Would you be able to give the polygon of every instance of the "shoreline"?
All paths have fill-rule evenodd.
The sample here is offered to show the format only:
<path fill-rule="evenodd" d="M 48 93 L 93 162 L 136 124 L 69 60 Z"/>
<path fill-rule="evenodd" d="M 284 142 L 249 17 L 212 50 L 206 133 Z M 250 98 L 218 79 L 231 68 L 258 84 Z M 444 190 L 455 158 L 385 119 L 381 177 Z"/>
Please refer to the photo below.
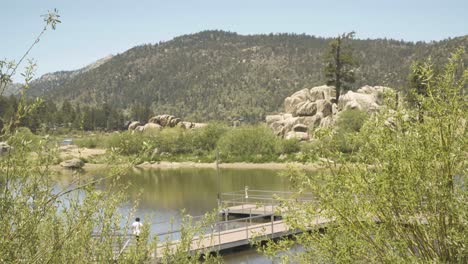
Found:
<path fill-rule="evenodd" d="M 225 169 L 261 169 L 278 170 L 282 170 L 286 169 L 290 166 L 295 166 L 305 170 L 312 171 L 320 170 L 325 168 L 316 163 L 310 163 L 304 164 L 295 162 L 289 163 L 276 163 L 272 162 L 264 163 L 257 163 L 237 162 L 235 163 L 220 163 L 218 168 Z M 208 163 L 186 162 L 174 162 L 163 161 L 159 162 L 151 163 L 147 162 L 133 166 L 133 168 L 140 169 L 169 169 L 192 168 L 203 168 L 216 169 L 216 163 Z M 83 169 L 86 170 L 91 170 L 102 169 L 113 165 L 105 164 L 96 164 L 86 163 Z"/>
<path fill-rule="evenodd" d="M 301 169 L 312 171 L 321 170 L 325 168 L 320 162 L 310 163 L 288 162 L 283 163 L 279 162 L 253 163 L 247 162 L 236 162 L 232 163 L 220 163 L 218 168 L 225 169 L 256 169 L 279 170 L 284 170 L 291 166 L 295 166 Z M 161 161 L 157 162 L 146 162 L 133 166 L 127 165 L 135 169 L 169 169 L 192 168 L 203 168 L 216 169 L 216 162 L 208 163 L 203 163 L 188 161 L 178 162 Z M 91 157 L 104 155 L 106 151 L 105 149 L 97 149 L 79 148 L 74 145 L 61 147 L 61 157 L 64 158 L 92 158 Z M 114 167 L 114 164 L 96 163 L 85 163 L 82 169 L 85 171 L 91 171 Z M 56 169 L 64 169 L 60 165 L 56 165 Z M 125 165 L 124 163 L 119 165 Z"/>

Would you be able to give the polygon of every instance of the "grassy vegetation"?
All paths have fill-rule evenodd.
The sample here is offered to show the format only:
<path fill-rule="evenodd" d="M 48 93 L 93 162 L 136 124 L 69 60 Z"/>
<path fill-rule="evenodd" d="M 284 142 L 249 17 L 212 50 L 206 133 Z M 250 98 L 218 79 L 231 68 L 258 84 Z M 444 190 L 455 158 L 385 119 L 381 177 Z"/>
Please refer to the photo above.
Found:
<path fill-rule="evenodd" d="M 352 136 L 357 134 L 368 117 L 366 113 L 356 110 L 343 112 L 340 116 L 335 131 L 322 139 L 305 142 L 301 142 L 296 139 L 282 139 L 278 137 L 266 126 L 262 124 L 236 127 L 230 127 L 222 123 L 211 123 L 207 126 L 199 129 L 188 130 L 180 128 L 166 128 L 162 130 L 154 130 L 142 132 L 132 131 L 124 131 L 107 133 L 103 132 L 78 131 L 74 130 L 58 133 L 45 135 L 32 133 L 28 128 L 21 128 L 16 131 L 21 135 L 20 139 L 37 145 L 40 140 L 47 141 L 49 145 L 61 145 L 64 139 L 72 139 L 72 143 L 82 148 L 99 149 L 106 149 L 137 163 L 166 161 L 177 162 L 214 162 L 218 150 L 220 161 L 225 163 L 238 162 L 251 162 L 255 163 L 272 162 L 312 162 L 318 160 L 320 153 L 319 149 L 326 147 L 331 150 L 338 150 L 344 155 L 352 157 L 353 153 L 359 148 L 360 143 L 354 141 Z M 83 161 L 91 163 L 101 163 L 105 157 L 96 156 L 87 158 Z"/>
<path fill-rule="evenodd" d="M 255 163 L 270 162 L 305 162 L 316 161 L 320 156 L 318 149 L 326 145 L 331 149 L 338 149 L 346 155 L 351 155 L 358 145 L 351 140 L 353 134 L 357 132 L 368 116 L 361 112 L 351 111 L 341 118 L 335 131 L 334 136 L 323 138 L 319 141 L 301 142 L 295 139 L 282 139 L 275 136 L 271 130 L 264 125 L 249 125 L 237 127 L 231 127 L 218 123 L 212 123 L 202 129 L 188 130 L 177 128 L 166 128 L 162 130 L 154 130 L 146 132 L 127 131 L 108 133 L 76 133 L 72 136 L 74 144 L 80 147 L 111 149 L 125 157 L 137 159 L 136 163 L 165 161 L 180 162 L 184 161 L 199 162 L 214 162 L 218 150 L 221 162 L 251 162 Z"/>
<path fill-rule="evenodd" d="M 349 154 L 354 152 L 360 148 L 361 142 L 356 141 L 354 136 L 358 133 L 365 122 L 368 118 L 368 114 L 366 112 L 356 109 L 348 110 L 341 113 L 339 118 L 337 121 L 337 127 L 336 132 L 333 137 L 333 141 L 335 142 L 338 149 L 341 153 Z"/>
<path fill-rule="evenodd" d="M 215 161 L 216 151 L 219 151 L 220 161 L 225 162 L 257 162 L 305 161 L 312 156 L 308 153 L 313 151 L 313 143 L 307 142 L 300 142 L 295 139 L 284 140 L 276 137 L 270 129 L 263 125 L 252 125 L 237 127 L 229 127 L 220 123 L 212 123 L 201 129 L 188 130 L 177 128 L 169 128 L 144 132 L 129 131 L 109 133 L 89 133 L 75 134 L 72 141 L 80 147 L 113 149 L 121 155 L 139 159 L 139 162 L 176 161 L 211 162 Z"/>

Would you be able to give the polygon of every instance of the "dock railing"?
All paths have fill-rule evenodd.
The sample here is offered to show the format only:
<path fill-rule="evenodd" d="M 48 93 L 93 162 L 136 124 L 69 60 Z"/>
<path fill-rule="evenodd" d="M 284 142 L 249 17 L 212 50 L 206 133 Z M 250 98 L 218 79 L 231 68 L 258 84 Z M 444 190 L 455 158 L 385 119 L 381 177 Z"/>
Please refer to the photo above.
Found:
<path fill-rule="evenodd" d="M 228 192 L 222 193 L 220 197 L 222 201 L 220 213 L 225 216 L 223 220 L 219 218 L 213 222 L 208 222 L 204 221 L 206 216 L 189 216 L 173 218 L 162 221 L 151 223 L 151 229 L 162 230 L 164 231 L 153 233 L 152 238 L 157 238 L 158 245 L 155 251 L 155 256 L 158 256 L 158 251 L 175 247 L 179 244 L 184 231 L 184 225 L 189 224 L 193 227 L 198 223 L 203 221 L 203 225 L 199 224 L 199 229 L 193 236 L 193 243 L 199 243 L 199 246 L 193 246 L 192 250 L 202 250 L 215 251 L 225 249 L 229 243 L 237 243 L 248 244 L 250 239 L 255 237 L 260 239 L 265 238 L 273 238 L 299 232 L 298 230 L 289 230 L 281 219 L 281 210 L 283 202 L 288 201 L 309 202 L 314 201 L 312 193 L 304 193 L 300 196 L 294 195 L 296 193 L 287 191 L 241 190 L 240 191 Z M 115 259 L 118 259 L 130 247 L 134 244 L 134 236 L 123 231 L 115 234 L 123 239 L 117 239 L 114 252 Z M 237 212 L 237 217 L 230 220 L 227 215 Z M 237 242 L 229 242 L 227 239 L 235 236 Z"/>
<path fill-rule="evenodd" d="M 246 214 L 250 211 L 256 214 L 275 214 L 275 212 L 279 214 L 281 212 L 276 212 L 276 209 L 281 206 L 284 201 L 310 202 L 314 200 L 312 193 L 304 193 L 300 196 L 291 197 L 296 193 L 287 191 L 276 191 L 254 190 L 239 190 L 241 191 L 226 192 L 221 194 L 222 212 L 220 213 L 226 214 L 233 213 L 226 210 L 230 208 L 234 209 L 238 212 L 242 212 L 242 214 Z"/>
<path fill-rule="evenodd" d="M 227 247 L 231 243 L 246 245 L 250 243 L 250 239 L 255 238 L 264 239 L 269 238 L 273 238 L 284 235 L 283 233 L 278 234 L 278 231 L 290 233 L 297 232 L 293 230 L 285 230 L 283 220 L 276 220 L 274 213 L 273 214 L 257 215 L 225 221 L 220 221 L 213 223 L 196 234 L 192 239 L 193 242 L 191 250 L 219 251 Z M 180 237 L 183 230 L 181 229 L 154 234 L 164 239 L 158 240 L 164 243 L 157 247 L 155 254 L 158 255 L 159 251 L 176 246 L 180 243 L 179 239 L 175 240 L 170 240 L 171 237 Z"/>
<path fill-rule="evenodd" d="M 126 232 L 126 230 L 116 230 L 110 235 L 102 236 L 102 234 L 97 232 L 91 234 L 92 238 L 97 240 L 101 243 L 105 243 L 105 241 L 102 241 L 104 236 L 108 238 L 106 239 L 110 239 L 109 242 L 112 248 L 113 255 L 112 260 L 114 261 L 118 260 L 125 251 L 131 246 L 135 244 L 135 236 Z"/>

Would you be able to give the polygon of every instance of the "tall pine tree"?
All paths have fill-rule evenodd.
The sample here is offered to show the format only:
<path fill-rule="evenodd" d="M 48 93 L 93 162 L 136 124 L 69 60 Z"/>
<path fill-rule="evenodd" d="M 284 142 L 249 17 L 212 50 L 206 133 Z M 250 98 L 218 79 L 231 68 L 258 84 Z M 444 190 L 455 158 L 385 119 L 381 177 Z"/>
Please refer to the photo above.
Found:
<path fill-rule="evenodd" d="M 344 91 L 351 89 L 351 84 L 355 82 L 355 77 L 354 70 L 357 65 L 357 63 L 352 55 L 352 51 L 349 45 L 349 40 L 353 39 L 355 32 L 351 32 L 349 33 L 344 33 L 331 41 L 327 52 L 325 56 L 325 61 L 326 65 L 324 70 L 327 81 L 327 85 L 333 85 L 336 89 L 336 103 L 341 95 Z"/>

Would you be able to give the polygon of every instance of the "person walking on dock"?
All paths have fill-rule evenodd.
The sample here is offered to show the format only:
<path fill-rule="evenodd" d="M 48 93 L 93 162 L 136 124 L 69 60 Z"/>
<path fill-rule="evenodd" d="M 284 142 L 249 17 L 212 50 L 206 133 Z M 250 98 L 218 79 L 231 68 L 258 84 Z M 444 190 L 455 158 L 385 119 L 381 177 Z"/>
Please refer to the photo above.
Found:
<path fill-rule="evenodd" d="M 132 225 L 132 233 L 136 238 L 137 241 L 139 241 L 139 238 L 143 224 L 140 222 L 140 218 L 138 217 L 137 217 Z"/>

